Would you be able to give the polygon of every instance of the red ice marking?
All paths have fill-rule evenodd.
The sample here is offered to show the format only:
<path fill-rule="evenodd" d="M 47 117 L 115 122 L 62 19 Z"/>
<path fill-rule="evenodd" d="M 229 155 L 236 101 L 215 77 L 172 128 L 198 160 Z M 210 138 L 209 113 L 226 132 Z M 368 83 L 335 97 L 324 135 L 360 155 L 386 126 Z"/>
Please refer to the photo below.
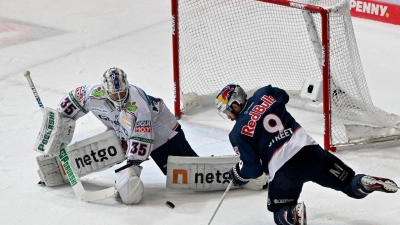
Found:
<path fill-rule="evenodd" d="M 9 22 L 0 22 L 0 45 L 3 45 L 17 42 L 23 40 L 28 40 L 32 38 L 34 36 L 35 32 L 34 28 L 30 26 L 15 23 Z"/>
<path fill-rule="evenodd" d="M 97 43 L 90 45 L 74 49 L 71 51 L 53 58 L 43 61 L 30 65 L 28 65 L 22 70 L 1 75 L 0 77 L 0 81 L 2 81 L 10 77 L 10 75 L 15 75 L 19 73 L 23 73 L 20 71 L 24 71 L 29 70 L 38 66 L 46 64 L 55 61 L 59 59 L 64 58 L 69 55 L 81 52 L 87 50 L 87 49 L 96 47 L 100 45 L 106 44 L 118 39 L 124 38 L 130 35 L 142 32 L 143 31 L 150 29 L 161 24 L 163 24 L 169 22 L 169 19 L 165 20 L 162 20 L 158 22 L 138 29 L 134 30 L 128 32 Z M 57 89 L 45 88 L 47 87 L 41 87 L 43 89 L 50 92 L 55 93 L 65 94 L 65 93 Z M 14 81 L 12 82 L 16 85 L 25 85 L 25 82 Z M 0 27 L 2 27 L 2 22 L 0 22 Z M 37 84 L 36 87 L 39 87 Z M 0 35 L 1 37 L 1 32 Z"/>

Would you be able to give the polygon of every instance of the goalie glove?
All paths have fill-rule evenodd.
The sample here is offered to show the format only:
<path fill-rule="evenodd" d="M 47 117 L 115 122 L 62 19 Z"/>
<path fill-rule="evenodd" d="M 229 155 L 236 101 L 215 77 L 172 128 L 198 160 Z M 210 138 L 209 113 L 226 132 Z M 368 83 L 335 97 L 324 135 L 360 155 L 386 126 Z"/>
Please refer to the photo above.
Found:
<path fill-rule="evenodd" d="M 249 179 L 243 178 L 240 173 L 239 163 L 238 163 L 230 169 L 229 173 L 232 180 L 234 186 L 241 186 L 247 184 L 249 181 Z"/>

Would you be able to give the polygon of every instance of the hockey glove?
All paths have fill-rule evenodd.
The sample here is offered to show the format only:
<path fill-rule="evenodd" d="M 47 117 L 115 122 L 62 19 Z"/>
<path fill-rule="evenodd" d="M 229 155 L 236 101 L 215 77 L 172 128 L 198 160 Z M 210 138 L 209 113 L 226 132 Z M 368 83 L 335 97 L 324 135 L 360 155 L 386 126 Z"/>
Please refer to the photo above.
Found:
<path fill-rule="evenodd" d="M 229 173 L 232 180 L 234 186 L 241 186 L 247 184 L 249 181 L 249 179 L 243 178 L 240 173 L 239 163 L 238 163 L 230 169 Z"/>

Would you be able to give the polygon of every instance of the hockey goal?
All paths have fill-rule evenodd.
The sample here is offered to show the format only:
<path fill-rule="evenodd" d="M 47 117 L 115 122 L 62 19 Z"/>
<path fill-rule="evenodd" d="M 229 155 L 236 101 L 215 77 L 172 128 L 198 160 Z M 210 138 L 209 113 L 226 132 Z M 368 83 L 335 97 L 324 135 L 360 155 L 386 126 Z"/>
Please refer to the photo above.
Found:
<path fill-rule="evenodd" d="M 291 97 L 289 105 L 323 113 L 324 117 L 324 149 L 334 151 L 338 148 L 352 148 L 376 145 L 376 143 L 397 144 L 399 134 L 397 125 L 399 121 L 398 116 L 386 112 L 374 106 L 370 96 L 359 55 L 353 29 L 350 13 L 349 0 L 301 0 L 297 2 L 282 0 L 172 0 L 173 38 L 173 54 L 175 97 L 175 113 L 178 118 L 184 113 L 203 104 L 205 96 L 215 97 L 219 90 L 229 83 L 239 84 L 248 92 L 269 84 L 285 89 Z"/>

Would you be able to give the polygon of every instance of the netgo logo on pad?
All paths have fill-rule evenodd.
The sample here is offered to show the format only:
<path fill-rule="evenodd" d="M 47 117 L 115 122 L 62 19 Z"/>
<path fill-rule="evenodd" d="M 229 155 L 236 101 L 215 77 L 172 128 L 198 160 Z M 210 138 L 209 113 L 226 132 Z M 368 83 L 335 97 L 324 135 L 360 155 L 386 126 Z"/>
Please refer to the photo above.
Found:
<path fill-rule="evenodd" d="M 85 167 L 85 165 L 89 166 L 91 165 L 93 161 L 97 163 L 109 160 L 109 158 L 116 156 L 118 152 L 117 151 L 116 147 L 112 146 L 109 146 L 106 150 L 106 148 L 101 149 L 96 152 L 92 150 L 91 150 L 90 154 L 84 155 L 81 157 L 79 157 L 75 158 L 75 162 L 77 166 L 78 169 L 82 168 L 80 167 Z"/>
<path fill-rule="evenodd" d="M 225 183 L 229 183 L 230 181 L 230 177 L 229 170 L 225 171 L 222 171 L 218 170 L 214 173 L 194 173 L 194 183 L 197 184 L 202 184 L 206 183 L 210 184 L 215 182 L 224 184 Z M 172 172 L 172 183 L 175 184 L 189 184 L 189 174 L 187 170 L 183 169 L 173 169 Z"/>

